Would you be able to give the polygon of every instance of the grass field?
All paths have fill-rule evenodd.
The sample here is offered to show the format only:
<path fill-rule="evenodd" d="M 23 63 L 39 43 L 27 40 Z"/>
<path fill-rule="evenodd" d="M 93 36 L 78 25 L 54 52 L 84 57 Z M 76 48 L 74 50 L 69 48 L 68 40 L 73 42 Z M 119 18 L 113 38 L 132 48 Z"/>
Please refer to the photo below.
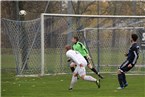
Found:
<path fill-rule="evenodd" d="M 1 69 L 2 73 L 1 80 L 1 96 L 4 97 L 145 97 L 145 75 L 127 75 L 127 79 L 129 83 L 129 86 L 123 90 L 116 90 L 116 89 L 118 86 L 117 77 L 116 75 L 108 74 L 104 74 L 105 78 L 104 80 L 101 80 L 101 88 L 99 89 L 96 87 L 95 83 L 94 83 L 83 81 L 80 78 L 79 80 L 75 87 L 73 91 L 68 91 L 69 83 L 70 85 L 71 75 L 61 75 L 38 77 L 33 77 L 29 78 L 23 77 L 24 78 L 16 77 L 15 74 L 15 67 L 16 67 L 15 63 L 15 59 L 13 55 L 11 54 L 5 54 L 3 55 L 2 56 L 2 64 Z M 119 52 L 119 57 L 113 56 L 115 57 L 109 58 L 109 55 L 111 54 L 105 53 L 106 57 L 101 59 L 103 60 L 101 62 L 105 64 L 106 63 L 110 60 L 112 59 L 112 63 L 113 62 L 117 61 L 120 65 L 122 61 L 122 59 L 120 54 Z M 59 60 L 60 56 L 52 55 L 48 54 L 51 56 L 47 56 L 49 62 L 48 67 L 48 68 L 52 70 L 55 68 L 49 68 L 53 66 L 51 65 L 57 63 L 55 57 Z M 96 77 L 96 75 L 92 75 L 92 76 Z M 70 71 L 68 67 L 67 69 L 69 71 Z M 108 70 L 112 70 L 110 69 L 106 68 Z M 115 72 L 116 70 L 118 68 L 115 68 Z M 65 67 L 67 67 L 65 63 Z M 62 56 L 65 58 L 67 57 Z M 141 61 L 143 60 L 141 59 L 140 59 Z M 144 70 L 144 69 L 142 70 L 143 72 Z M 138 69 L 139 70 L 140 72 L 140 69 Z M 50 61 L 51 59 L 51 63 Z"/>
<path fill-rule="evenodd" d="M 60 75 L 40 77 L 24 78 L 16 77 L 14 73 L 2 72 L 2 80 L 1 85 L 2 89 L 1 91 L 2 97 L 145 97 L 145 76 L 143 75 L 128 75 L 127 78 L 129 85 L 128 87 L 122 90 L 116 90 L 116 89 L 118 86 L 117 78 L 116 75 L 108 74 L 104 74 L 105 78 L 106 79 L 101 80 L 101 87 L 99 90 L 96 86 L 95 83 L 88 82 L 86 81 L 82 81 L 80 78 L 79 80 L 75 86 L 73 91 L 68 91 L 69 84 L 71 79 L 71 75 Z M 94 75 L 93 75 L 94 77 L 96 76 Z"/>

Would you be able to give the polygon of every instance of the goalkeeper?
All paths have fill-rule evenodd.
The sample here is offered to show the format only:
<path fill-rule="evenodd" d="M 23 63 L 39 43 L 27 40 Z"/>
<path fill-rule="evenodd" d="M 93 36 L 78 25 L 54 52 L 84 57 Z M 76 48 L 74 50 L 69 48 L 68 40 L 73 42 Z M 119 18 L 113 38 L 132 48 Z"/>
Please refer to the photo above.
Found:
<path fill-rule="evenodd" d="M 78 37 L 73 37 L 71 41 L 72 41 L 73 44 L 72 49 L 76 51 L 80 52 L 81 55 L 86 59 L 88 68 L 90 69 L 95 73 L 102 79 L 104 78 L 98 73 L 100 72 L 96 72 L 98 71 L 90 64 L 89 60 L 91 60 L 90 56 L 89 55 L 88 51 L 84 45 L 80 42 L 79 41 Z M 70 67 L 72 72 L 74 72 L 75 68 L 74 67 Z"/>

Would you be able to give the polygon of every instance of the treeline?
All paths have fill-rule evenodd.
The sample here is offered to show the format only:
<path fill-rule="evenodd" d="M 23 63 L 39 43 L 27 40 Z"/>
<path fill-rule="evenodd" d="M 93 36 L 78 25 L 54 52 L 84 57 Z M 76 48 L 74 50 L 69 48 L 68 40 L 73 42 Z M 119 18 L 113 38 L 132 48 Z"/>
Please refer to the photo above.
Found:
<path fill-rule="evenodd" d="M 30 20 L 38 18 L 40 18 L 40 14 L 45 12 L 46 13 L 54 13 L 73 14 L 79 14 L 98 15 L 96 14 L 103 15 L 145 15 L 145 1 L 76 1 L 78 2 L 70 1 L 66 2 L 67 0 L 65 1 L 2 1 L 1 4 L 1 12 L 2 18 L 5 18 L 15 20 L 21 20 L 19 13 L 20 10 L 26 10 L 27 14 L 23 19 L 26 20 Z M 98 25 L 101 27 L 106 26 L 104 27 L 110 26 L 114 27 L 120 24 L 126 24 L 131 21 L 133 20 L 109 19 L 100 19 L 98 23 L 97 19 L 80 19 L 78 18 L 70 25 L 74 27 L 72 29 L 76 30 L 82 26 L 87 27 L 97 27 Z M 56 33 L 60 32 L 66 34 L 68 30 L 68 25 L 66 25 L 70 23 L 64 22 L 64 20 L 63 19 L 58 21 L 55 18 L 53 22 L 51 18 L 51 20 L 48 20 L 47 24 L 45 26 L 49 27 L 48 28 L 47 34 L 48 38 L 48 43 L 50 44 L 54 44 L 54 40 L 56 40 L 56 35 L 59 35 Z M 110 42 L 112 45 L 112 47 L 116 46 L 115 42 L 119 40 L 118 39 L 120 36 L 119 32 L 117 35 L 116 30 L 111 30 L 112 32 L 110 35 L 105 33 L 103 37 L 104 39 L 108 39 L 106 38 L 111 37 L 112 41 Z M 11 46 L 10 42 L 7 35 L 6 34 L 2 32 L 2 41 L 1 43 L 3 48 L 10 48 Z M 134 22 L 140 21 L 139 19 L 132 22 Z M 53 34 L 56 34 L 53 39 Z"/>
<path fill-rule="evenodd" d="M 27 16 L 26 14 L 25 20 L 29 20 L 34 19 L 40 17 L 40 14 L 44 12 L 49 13 L 64 13 L 81 14 L 95 14 L 112 15 L 144 15 L 145 13 L 145 1 L 105 1 L 101 0 L 103 1 L 80 1 L 76 2 L 72 1 L 67 2 L 63 1 L 2 1 L 1 4 L 1 12 L 2 18 L 5 18 L 17 20 L 19 19 L 19 12 L 22 8 L 23 9 L 27 11 Z"/>

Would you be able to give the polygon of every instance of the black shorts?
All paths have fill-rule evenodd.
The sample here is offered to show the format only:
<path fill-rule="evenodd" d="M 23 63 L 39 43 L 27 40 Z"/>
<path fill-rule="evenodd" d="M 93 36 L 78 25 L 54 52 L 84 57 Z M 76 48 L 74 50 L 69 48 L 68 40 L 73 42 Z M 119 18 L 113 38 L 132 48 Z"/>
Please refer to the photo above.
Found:
<path fill-rule="evenodd" d="M 88 66 L 90 63 L 87 57 L 85 56 L 83 57 L 86 59 L 87 63 Z"/>
<path fill-rule="evenodd" d="M 134 64 L 130 64 L 132 63 L 130 62 L 127 60 L 124 62 L 123 63 L 118 69 L 122 72 L 127 72 L 134 67 Z M 133 67 L 128 67 L 129 64 L 133 65 L 131 66 Z"/>

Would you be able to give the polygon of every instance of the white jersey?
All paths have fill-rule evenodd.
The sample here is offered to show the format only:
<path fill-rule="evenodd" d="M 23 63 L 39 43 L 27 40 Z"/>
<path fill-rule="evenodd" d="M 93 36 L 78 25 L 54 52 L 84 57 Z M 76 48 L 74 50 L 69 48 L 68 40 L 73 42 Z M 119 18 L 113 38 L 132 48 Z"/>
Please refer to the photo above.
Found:
<path fill-rule="evenodd" d="M 87 66 L 87 62 L 85 58 L 77 51 L 72 50 L 69 50 L 66 52 L 66 56 L 72 59 L 76 64 L 78 67 L 81 63 L 83 66 Z"/>

